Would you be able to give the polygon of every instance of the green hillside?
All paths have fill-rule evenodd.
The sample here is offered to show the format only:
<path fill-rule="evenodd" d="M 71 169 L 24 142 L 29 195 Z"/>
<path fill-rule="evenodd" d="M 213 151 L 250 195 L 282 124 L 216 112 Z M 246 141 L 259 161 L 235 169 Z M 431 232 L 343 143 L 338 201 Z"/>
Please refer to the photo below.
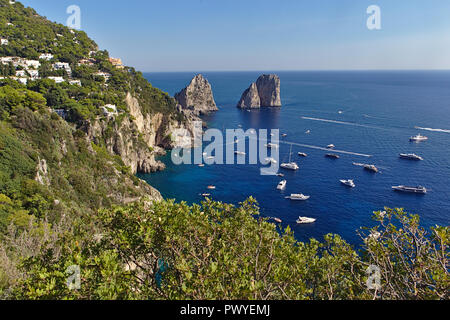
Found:
<path fill-rule="evenodd" d="M 131 169 L 107 142 L 120 135 L 132 142 L 135 152 L 145 150 L 152 156 L 152 147 L 144 141 L 145 132 L 138 132 L 125 99 L 128 92 L 139 101 L 140 112 L 144 115 L 162 114 L 165 121 L 189 121 L 177 109 L 173 98 L 148 83 L 140 72 L 111 60 L 107 51 L 98 51 L 97 45 L 83 32 L 75 31 L 47 20 L 21 4 L 0 0 L 0 38 L 4 40 L 0 48 L 0 248 L 0 299 L 327 299 L 450 299 L 448 270 L 450 235 L 448 226 L 422 230 L 417 216 L 411 216 L 398 209 L 375 213 L 376 228 L 361 230 L 361 248 L 355 249 L 338 236 L 329 234 L 323 241 L 297 242 L 289 229 L 284 230 L 260 217 L 256 201 L 251 199 L 237 206 L 209 201 L 193 206 L 162 199 L 158 191 L 136 177 Z M 379 267 L 381 288 L 367 287 L 371 279 L 367 271 L 370 265 Z M 67 283 L 73 266 L 80 269 L 80 287 Z M 103 136 L 92 139 L 86 129 L 95 124 L 101 127 Z"/>

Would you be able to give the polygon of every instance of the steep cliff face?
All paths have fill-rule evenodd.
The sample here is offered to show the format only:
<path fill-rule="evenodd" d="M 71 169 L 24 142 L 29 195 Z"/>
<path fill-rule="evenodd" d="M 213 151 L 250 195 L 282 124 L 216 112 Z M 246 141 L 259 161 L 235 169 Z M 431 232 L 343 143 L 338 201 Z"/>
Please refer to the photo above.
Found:
<path fill-rule="evenodd" d="M 154 157 L 165 154 L 165 149 L 171 149 L 175 147 L 191 147 L 192 139 L 191 119 L 186 119 L 183 121 L 177 120 L 170 116 L 159 113 L 143 115 L 138 100 L 128 93 L 125 100 L 129 110 L 129 116 L 121 115 L 114 117 L 104 118 L 98 119 L 86 125 L 84 129 L 87 133 L 89 138 L 97 144 L 104 144 L 108 151 L 113 154 L 120 156 L 125 164 L 130 167 L 133 173 L 149 173 L 162 170 L 166 167 Z"/>
<path fill-rule="evenodd" d="M 175 98 L 182 107 L 184 109 L 192 110 L 197 115 L 202 115 L 207 114 L 211 112 L 218 111 L 218 109 L 214 99 L 211 86 L 207 80 L 200 74 L 195 76 L 189 85 L 180 92 L 175 95 Z"/>
<path fill-rule="evenodd" d="M 256 83 L 252 83 L 250 87 L 244 92 L 237 106 L 239 108 L 246 109 L 266 107 L 282 107 L 281 96 L 281 83 L 280 78 L 276 75 L 272 74 L 270 75 L 262 75 L 257 79 Z"/>
<path fill-rule="evenodd" d="M 261 106 L 261 102 L 258 90 L 256 83 L 252 83 L 252 84 L 243 94 L 239 103 L 238 102 L 238 107 L 243 109 L 246 108 L 260 108 Z"/>

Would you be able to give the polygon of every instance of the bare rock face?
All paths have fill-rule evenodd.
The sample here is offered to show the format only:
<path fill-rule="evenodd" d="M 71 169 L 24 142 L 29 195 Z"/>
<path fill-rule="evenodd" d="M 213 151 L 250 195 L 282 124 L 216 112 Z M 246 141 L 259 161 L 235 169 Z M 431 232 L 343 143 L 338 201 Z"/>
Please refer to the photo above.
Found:
<path fill-rule="evenodd" d="M 207 80 L 200 74 L 195 76 L 189 85 L 184 89 L 180 92 L 175 95 L 175 98 L 180 105 L 184 109 L 193 110 L 194 113 L 198 115 L 204 115 L 218 110 L 217 106 L 214 99 L 211 86 Z"/>
<path fill-rule="evenodd" d="M 256 82 L 251 85 L 249 89 L 244 92 L 239 103 L 238 104 L 238 108 L 247 109 L 251 108 L 272 107 L 282 107 L 281 96 L 281 83 L 280 78 L 276 75 L 272 74 L 270 75 L 263 75 L 258 78 Z"/>
<path fill-rule="evenodd" d="M 261 102 L 258 90 L 256 83 L 252 83 L 252 85 L 244 92 L 238 105 L 238 107 L 243 109 L 248 108 L 260 108 L 261 106 Z"/>

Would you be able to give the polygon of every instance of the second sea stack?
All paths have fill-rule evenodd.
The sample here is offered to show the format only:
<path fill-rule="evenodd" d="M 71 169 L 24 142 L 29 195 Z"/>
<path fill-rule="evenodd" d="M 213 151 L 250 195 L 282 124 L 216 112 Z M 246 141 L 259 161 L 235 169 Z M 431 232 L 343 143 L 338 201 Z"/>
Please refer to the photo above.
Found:
<path fill-rule="evenodd" d="M 282 107 L 281 96 L 281 82 L 279 77 L 273 73 L 269 75 L 263 75 L 258 78 L 256 82 L 252 84 L 243 94 L 237 106 L 238 108 L 245 109 L 252 109 L 264 107 Z"/>

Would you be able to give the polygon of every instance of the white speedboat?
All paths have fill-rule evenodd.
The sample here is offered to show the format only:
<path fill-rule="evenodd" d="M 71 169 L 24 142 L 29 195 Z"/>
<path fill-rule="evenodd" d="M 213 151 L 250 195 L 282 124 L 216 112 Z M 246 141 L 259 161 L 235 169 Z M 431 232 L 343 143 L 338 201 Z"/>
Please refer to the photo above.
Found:
<path fill-rule="evenodd" d="M 292 151 L 292 144 L 291 147 L 289 157 L 289 162 L 287 163 L 283 163 L 279 166 L 282 168 L 288 170 L 296 171 L 300 169 L 300 168 L 297 163 L 291 161 Z"/>
<path fill-rule="evenodd" d="M 270 149 L 277 149 L 279 147 L 278 144 L 270 143 L 269 143 L 264 146 Z"/>
<path fill-rule="evenodd" d="M 316 219 L 307 217 L 299 217 L 297 221 L 296 220 L 297 224 L 310 224 L 316 222 Z"/>
<path fill-rule="evenodd" d="M 311 130 L 308 130 L 304 133 L 309 134 L 311 133 Z"/>
<path fill-rule="evenodd" d="M 308 155 L 308 154 L 300 152 L 297 154 L 302 157 L 307 157 Z"/>
<path fill-rule="evenodd" d="M 286 189 L 287 181 L 285 180 L 282 181 L 281 180 L 277 187 L 278 190 L 284 190 Z"/>
<path fill-rule="evenodd" d="M 247 154 L 245 152 L 237 151 L 235 151 L 236 156 L 237 155 L 244 156 Z"/>
<path fill-rule="evenodd" d="M 310 199 L 310 196 L 308 196 L 301 194 L 292 194 L 288 197 L 285 198 L 288 199 L 295 201 L 305 201 Z"/>
<path fill-rule="evenodd" d="M 395 191 L 410 193 L 425 194 L 427 194 L 428 191 L 427 188 L 423 187 L 424 186 L 411 187 L 400 185 L 402 186 L 394 186 L 391 188 Z"/>
<path fill-rule="evenodd" d="M 340 181 L 342 184 L 352 188 L 356 187 L 355 182 L 354 184 L 354 180 L 340 180 Z"/>
<path fill-rule="evenodd" d="M 425 160 L 421 157 L 415 154 L 400 154 L 400 158 L 410 160 L 415 160 L 422 161 Z"/>
<path fill-rule="evenodd" d="M 211 185 L 206 188 L 210 190 L 215 190 L 216 188 L 216 186 Z"/>
<path fill-rule="evenodd" d="M 267 163 L 277 164 L 278 162 L 273 158 L 265 158 L 265 163 L 269 164 Z"/>
<path fill-rule="evenodd" d="M 333 144 L 331 144 L 327 146 L 327 149 L 334 149 L 335 147 L 335 145 Z"/>
<path fill-rule="evenodd" d="M 365 164 L 364 166 L 363 166 L 365 170 L 370 171 L 376 173 L 380 172 L 379 171 L 379 169 L 374 165 Z"/>
<path fill-rule="evenodd" d="M 410 137 L 410 141 L 413 142 L 420 142 L 427 141 L 429 137 L 423 136 L 420 134 L 419 134 L 416 136 Z"/>

